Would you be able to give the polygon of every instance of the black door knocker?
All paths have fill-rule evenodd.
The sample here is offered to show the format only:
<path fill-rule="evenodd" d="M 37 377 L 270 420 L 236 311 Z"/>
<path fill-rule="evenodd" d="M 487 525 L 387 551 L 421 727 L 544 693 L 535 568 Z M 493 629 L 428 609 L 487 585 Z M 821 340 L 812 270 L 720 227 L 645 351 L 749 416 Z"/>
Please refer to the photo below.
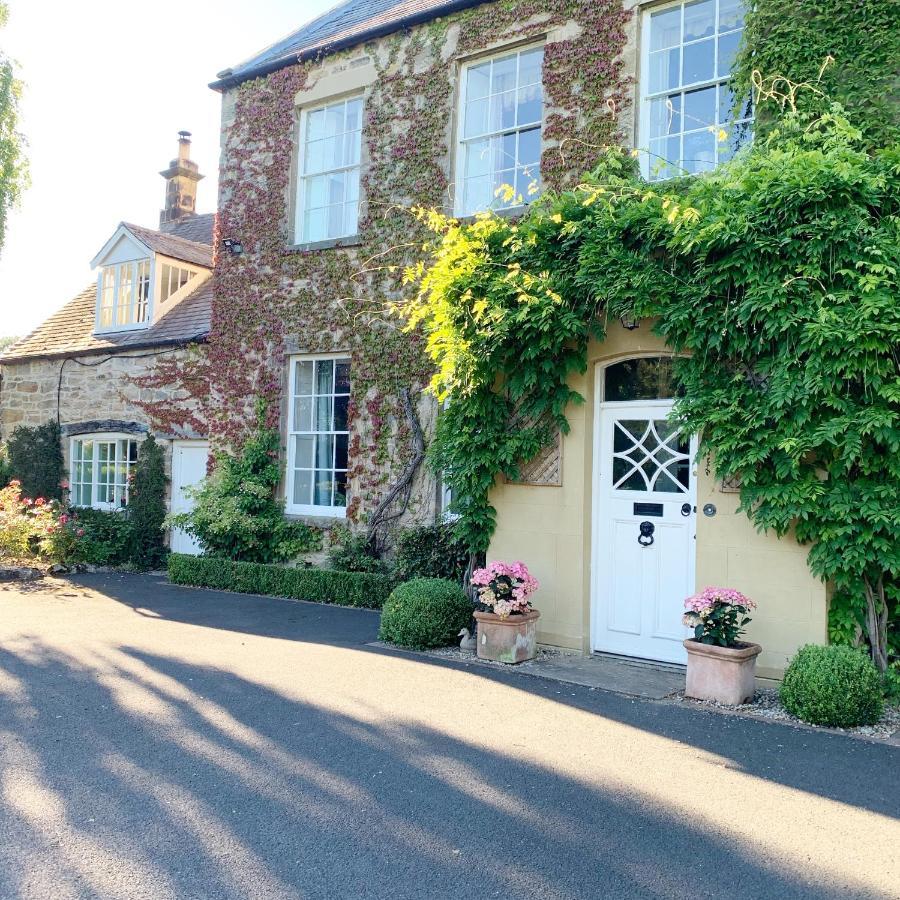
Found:
<path fill-rule="evenodd" d="M 654 543 L 654 539 L 653 535 L 655 528 L 654 523 L 647 521 L 641 522 L 639 527 L 640 531 L 638 538 L 638 542 L 641 546 L 648 547 Z"/>

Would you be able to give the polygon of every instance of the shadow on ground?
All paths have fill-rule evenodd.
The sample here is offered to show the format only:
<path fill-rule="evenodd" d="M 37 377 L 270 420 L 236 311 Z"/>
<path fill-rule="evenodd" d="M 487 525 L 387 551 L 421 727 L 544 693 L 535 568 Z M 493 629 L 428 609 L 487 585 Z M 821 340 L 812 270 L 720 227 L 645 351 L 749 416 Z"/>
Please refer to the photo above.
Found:
<path fill-rule="evenodd" d="M 528 898 L 737 896 L 838 898 L 847 892 L 807 886 L 801 873 L 787 875 L 699 825 L 530 764 L 516 748 L 486 752 L 430 728 L 376 724 L 295 701 L 231 673 L 125 647 L 113 648 L 97 671 L 72 657 L 34 645 L 20 652 L 0 651 L 0 673 L 29 688 L 1 707 L 0 723 L 5 745 L 3 855 L 15 853 L 0 870 L 0 896 L 15 897 L 29 893 L 25 879 L 77 886 L 84 896 L 145 896 L 124 890 L 128 883 L 155 886 L 146 896 L 205 897 L 480 897 L 513 895 Z M 106 685 L 122 679 L 130 686 L 127 698 Z"/>

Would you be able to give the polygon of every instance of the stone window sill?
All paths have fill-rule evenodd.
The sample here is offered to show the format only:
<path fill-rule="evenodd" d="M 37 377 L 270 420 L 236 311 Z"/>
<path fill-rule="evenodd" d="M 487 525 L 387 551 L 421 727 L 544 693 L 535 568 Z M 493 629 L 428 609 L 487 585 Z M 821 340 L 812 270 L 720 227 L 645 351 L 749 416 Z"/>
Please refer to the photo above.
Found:
<path fill-rule="evenodd" d="M 328 249 L 337 249 L 358 246 L 362 243 L 360 235 L 358 234 L 340 238 L 289 245 L 287 249 L 289 252 L 302 253 Z"/>

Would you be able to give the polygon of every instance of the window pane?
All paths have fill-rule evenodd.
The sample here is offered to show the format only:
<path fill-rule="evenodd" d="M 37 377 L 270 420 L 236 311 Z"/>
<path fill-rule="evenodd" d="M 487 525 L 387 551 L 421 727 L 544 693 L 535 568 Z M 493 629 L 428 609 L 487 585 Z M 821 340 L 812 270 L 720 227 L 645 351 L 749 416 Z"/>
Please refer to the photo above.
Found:
<path fill-rule="evenodd" d="M 332 360 L 325 360 L 316 362 L 316 394 L 330 394 L 333 389 L 333 367 L 334 365 Z"/>
<path fill-rule="evenodd" d="M 683 40 L 686 42 L 710 36 L 715 32 L 715 0 L 699 0 L 699 2 L 689 3 L 684 6 L 684 29 Z"/>
<path fill-rule="evenodd" d="M 689 84 L 710 79 L 714 76 L 715 40 L 710 39 L 691 44 L 685 45 L 683 49 L 683 63 L 682 84 Z"/>
<path fill-rule="evenodd" d="M 527 130 L 519 133 L 518 149 L 518 156 L 517 163 L 520 165 L 537 165 L 540 161 L 541 137 L 541 132 L 539 128 Z"/>
<path fill-rule="evenodd" d="M 310 435 L 299 435 L 294 437 L 295 443 L 294 464 L 295 468 L 313 468 L 313 462 L 314 437 Z"/>
<path fill-rule="evenodd" d="M 493 60 L 493 64 L 491 74 L 491 94 L 498 94 L 516 88 L 517 55 L 515 54 L 507 57 Z"/>
<path fill-rule="evenodd" d="M 668 357 L 651 357 L 627 360 L 607 367 L 604 374 L 604 401 L 625 401 L 649 399 L 672 399 L 675 395 L 672 368 L 672 359 Z M 643 420 L 628 420 L 619 423 L 636 437 L 640 438 L 646 425 Z"/>
<path fill-rule="evenodd" d="M 309 112 L 306 119 L 307 125 L 306 138 L 307 142 L 318 140 L 324 137 L 325 133 L 325 113 L 324 109 L 320 109 Z"/>
<path fill-rule="evenodd" d="M 350 389 L 350 360 L 339 360 L 335 362 L 335 393 L 349 393 Z"/>
<path fill-rule="evenodd" d="M 675 94 L 669 97 L 658 98 L 651 101 L 650 114 L 650 138 L 681 132 L 682 128 L 681 111 L 681 94 Z"/>
<path fill-rule="evenodd" d="M 520 86 L 532 84 L 540 84 L 541 80 L 543 56 L 543 48 L 530 49 L 519 54 L 519 77 L 518 82 Z"/>
<path fill-rule="evenodd" d="M 532 85 L 519 89 L 517 96 L 517 125 L 522 126 L 540 122 L 542 113 L 542 94 L 540 85 Z"/>
<path fill-rule="evenodd" d="M 313 471 L 294 470 L 292 501 L 295 505 L 310 505 L 312 501 L 312 487 Z"/>
<path fill-rule="evenodd" d="M 326 210 L 323 208 L 317 209 L 307 210 L 304 217 L 304 239 L 308 241 L 314 241 L 325 240 L 327 235 L 326 228 Z"/>
<path fill-rule="evenodd" d="M 465 178 L 473 178 L 489 174 L 491 170 L 490 139 L 483 139 L 468 143 L 466 150 Z"/>
<path fill-rule="evenodd" d="M 362 101 L 359 97 L 355 99 L 348 100 L 346 104 L 346 114 L 345 127 L 348 132 L 361 129 Z"/>
<path fill-rule="evenodd" d="M 323 171 L 324 165 L 325 144 L 324 140 L 317 140 L 307 144 L 304 155 L 304 171 L 308 173 L 317 173 Z"/>
<path fill-rule="evenodd" d="M 719 5 L 719 30 L 720 32 L 735 28 L 743 27 L 743 4 L 742 0 L 720 0 Z"/>
<path fill-rule="evenodd" d="M 649 92 L 655 93 L 677 87 L 680 83 L 680 67 L 681 51 L 678 46 L 673 49 L 650 53 L 649 74 Z"/>
<path fill-rule="evenodd" d="M 516 105 L 516 91 L 508 91 L 503 93 L 492 95 L 490 100 L 489 117 L 489 130 L 494 131 L 509 129 L 515 127 Z"/>
<path fill-rule="evenodd" d="M 332 506 L 334 482 L 334 473 L 331 469 L 324 471 L 316 471 L 315 476 L 314 493 L 313 504 L 319 506 Z"/>
<path fill-rule="evenodd" d="M 712 126 L 716 124 L 716 113 L 717 89 L 715 86 L 694 91 L 684 93 L 684 111 L 685 129 L 690 130 Z"/>
<path fill-rule="evenodd" d="M 654 51 L 674 47 L 679 44 L 681 33 L 681 10 L 678 6 L 662 11 L 651 14 L 650 23 L 650 50 Z"/>
<path fill-rule="evenodd" d="M 314 363 L 309 359 L 304 361 L 298 361 L 295 365 L 295 393 L 298 395 L 311 395 L 313 392 L 313 371 Z"/>
<path fill-rule="evenodd" d="M 726 77 L 730 75 L 734 61 L 742 35 L 742 31 L 735 31 L 718 38 L 718 70 L 717 74 L 722 77 Z"/>
<path fill-rule="evenodd" d="M 466 100 L 469 101 L 487 97 L 490 91 L 490 74 L 491 66 L 490 61 L 476 66 L 472 66 L 468 68 L 466 78 Z"/>
<path fill-rule="evenodd" d="M 683 164 L 685 169 L 690 173 L 696 173 L 713 169 L 716 161 L 715 145 L 716 139 L 715 135 L 707 131 L 701 131 L 684 135 L 683 151 L 684 157 Z"/>
<path fill-rule="evenodd" d="M 349 397 L 345 396 L 337 396 L 334 400 L 334 418 L 333 427 L 335 431 L 347 431 Z"/>
<path fill-rule="evenodd" d="M 345 507 L 347 504 L 346 498 L 347 492 L 347 473 L 344 471 L 335 472 L 334 485 L 334 492 L 333 505 L 337 507 Z"/>
<path fill-rule="evenodd" d="M 315 453 L 315 461 L 316 467 L 321 469 L 328 468 L 330 469 L 333 465 L 334 441 L 334 436 L 330 434 L 320 434 L 316 436 Z"/>
<path fill-rule="evenodd" d="M 347 470 L 348 465 L 348 445 L 349 437 L 346 433 L 342 435 L 337 435 L 335 439 L 336 443 L 335 448 L 335 469 Z"/>
<path fill-rule="evenodd" d="M 315 418 L 313 430 L 319 432 L 333 430 L 332 425 L 332 398 L 329 394 L 328 396 L 321 396 L 316 398 Z"/>

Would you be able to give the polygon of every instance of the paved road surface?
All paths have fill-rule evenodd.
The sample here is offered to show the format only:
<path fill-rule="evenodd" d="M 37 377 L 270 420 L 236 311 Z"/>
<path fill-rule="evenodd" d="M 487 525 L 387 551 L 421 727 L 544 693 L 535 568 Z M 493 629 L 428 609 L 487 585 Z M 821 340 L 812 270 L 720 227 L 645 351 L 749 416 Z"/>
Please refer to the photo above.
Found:
<path fill-rule="evenodd" d="M 177 588 L 151 576 L 91 576 L 24 589 L 0 584 L 0 898 L 542 898 L 826 898 L 900 897 L 900 749 L 473 667 L 433 662 L 366 646 L 376 635 L 377 613 Z"/>

